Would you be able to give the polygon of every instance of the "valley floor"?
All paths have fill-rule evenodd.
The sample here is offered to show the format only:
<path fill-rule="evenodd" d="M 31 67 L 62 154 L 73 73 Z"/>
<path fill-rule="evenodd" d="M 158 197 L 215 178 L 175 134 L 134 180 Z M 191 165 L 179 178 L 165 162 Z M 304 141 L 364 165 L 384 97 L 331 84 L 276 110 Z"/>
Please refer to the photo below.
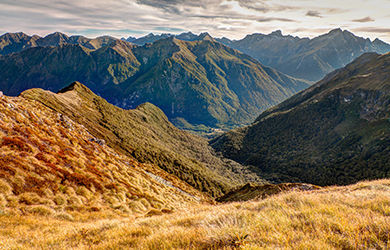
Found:
<path fill-rule="evenodd" d="M 292 191 L 269 197 L 263 200 L 215 205 L 197 205 L 167 214 L 153 215 L 153 212 L 148 215 L 132 215 L 124 219 L 118 215 L 99 212 L 86 214 L 73 213 L 73 221 L 56 219 L 39 215 L 23 215 L 4 207 L 0 209 L 0 249 L 390 249 L 390 180 L 380 180 L 369 182 L 361 182 L 354 185 L 342 187 L 330 187 L 314 191 Z"/>

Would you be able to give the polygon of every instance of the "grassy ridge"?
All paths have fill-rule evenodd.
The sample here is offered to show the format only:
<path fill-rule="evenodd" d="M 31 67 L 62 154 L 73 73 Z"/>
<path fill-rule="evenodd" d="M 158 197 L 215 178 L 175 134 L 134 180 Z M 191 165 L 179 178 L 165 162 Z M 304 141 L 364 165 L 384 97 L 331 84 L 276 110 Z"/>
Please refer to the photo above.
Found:
<path fill-rule="evenodd" d="M 18 214 L 36 214 L 66 220 L 73 220 L 75 216 L 87 213 L 91 216 L 116 217 L 129 216 L 133 214 L 144 214 L 150 210 L 159 211 L 170 211 L 183 206 L 201 201 L 210 201 L 208 197 L 182 181 L 153 165 L 145 165 L 110 148 L 102 141 L 95 138 L 82 126 L 37 102 L 20 97 L 14 98 L 3 96 L 0 100 L 0 208 L 2 212 L 11 210 Z M 179 190 L 163 184 L 153 177 L 158 176 L 169 182 Z"/>
<path fill-rule="evenodd" d="M 47 248 L 100 249 L 119 249 L 123 248 L 144 249 L 325 249 L 388 249 L 390 245 L 389 222 L 388 218 L 390 214 L 389 179 L 371 182 L 362 182 L 351 186 L 326 188 L 316 191 L 293 191 L 272 196 L 262 200 L 213 206 L 209 205 L 200 205 L 170 214 L 156 216 L 114 220 L 96 220 L 86 219 L 82 222 L 65 222 L 57 220 L 47 221 L 41 216 L 14 216 L 7 212 L 0 214 L 2 225 L 0 240 L 6 249 L 23 248 L 36 249 Z M 46 237 L 40 237 L 44 233 Z"/>
<path fill-rule="evenodd" d="M 23 92 L 22 96 L 31 99 L 37 100 L 83 125 L 96 137 L 103 139 L 113 148 L 144 163 L 152 163 L 166 171 L 178 177 L 199 190 L 216 197 L 226 192 L 235 185 L 251 179 L 260 183 L 264 181 L 255 176 L 251 177 L 249 173 L 245 174 L 245 169 L 241 169 L 241 166 L 215 156 L 213 151 L 205 139 L 177 129 L 170 123 L 162 111 L 152 104 L 146 103 L 133 110 L 124 110 L 108 103 L 103 99 L 97 96 L 82 84 L 76 82 L 57 94 L 39 89 L 34 89 Z"/>

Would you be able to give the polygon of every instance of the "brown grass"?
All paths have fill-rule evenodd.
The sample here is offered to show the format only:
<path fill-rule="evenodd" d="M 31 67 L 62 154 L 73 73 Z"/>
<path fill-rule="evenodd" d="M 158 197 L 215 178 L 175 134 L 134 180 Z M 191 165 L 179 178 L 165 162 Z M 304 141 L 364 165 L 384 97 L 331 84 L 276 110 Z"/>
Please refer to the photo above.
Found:
<path fill-rule="evenodd" d="M 90 134 L 84 127 L 59 114 L 37 102 L 19 97 L 14 98 L 3 96 L 0 100 L 0 207 L 6 210 L 10 209 L 16 214 L 43 216 L 70 221 L 82 218 L 81 213 L 105 213 L 110 217 L 120 218 L 148 212 L 150 208 L 161 209 L 175 209 L 197 202 L 197 200 L 157 181 L 145 173 L 145 170 L 163 178 L 169 181 L 173 179 L 187 190 L 202 200 L 205 196 L 190 186 L 153 165 L 144 165 L 106 146 L 95 143 Z"/>
<path fill-rule="evenodd" d="M 196 205 L 177 210 L 173 213 L 165 213 L 160 210 L 152 210 L 144 216 L 114 219 L 106 212 L 86 213 L 81 220 L 81 214 L 59 213 L 49 221 L 44 219 L 47 215 L 38 209 L 36 213 L 16 214 L 7 208 L 0 216 L 3 225 L 0 231 L 0 241 L 4 249 L 164 249 L 332 249 L 390 249 L 390 180 L 379 180 L 371 182 L 362 182 L 348 187 L 331 187 L 320 190 L 283 192 L 259 201 L 236 202 L 220 205 Z"/>

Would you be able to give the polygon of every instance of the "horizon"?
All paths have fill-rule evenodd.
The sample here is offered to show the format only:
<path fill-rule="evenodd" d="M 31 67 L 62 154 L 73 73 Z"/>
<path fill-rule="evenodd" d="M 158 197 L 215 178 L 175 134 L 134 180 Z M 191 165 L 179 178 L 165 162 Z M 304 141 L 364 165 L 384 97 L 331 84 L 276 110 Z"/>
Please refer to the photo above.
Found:
<path fill-rule="evenodd" d="M 301 0 L 289 1 L 285 0 L 265 1 L 243 0 L 218 0 L 193 2 L 188 0 L 166 0 L 162 1 L 152 0 L 97 0 L 93 1 L 81 0 L 55 1 L 43 0 L 38 3 L 32 0 L 15 1 L 5 0 L 0 3 L 0 15 L 4 17 L 0 29 L 0 33 L 13 33 L 21 31 L 27 34 L 35 34 L 42 36 L 59 31 L 66 34 L 79 35 L 87 37 L 95 37 L 106 35 L 118 38 L 125 37 L 141 37 L 150 33 L 157 34 L 167 33 L 176 34 L 190 31 L 196 34 L 207 32 L 214 37 L 228 37 L 229 39 L 240 40 L 246 35 L 256 33 L 268 34 L 276 30 L 281 30 L 283 34 L 289 34 L 293 36 L 313 38 L 336 28 L 340 28 L 371 40 L 378 39 L 390 43 L 390 28 L 388 28 L 390 3 L 388 0 L 358 1 L 351 0 L 337 1 L 311 1 Z"/>
<path fill-rule="evenodd" d="M 166 32 L 159 33 L 151 32 L 147 34 L 138 36 L 114 36 L 106 34 L 95 36 L 86 36 L 82 34 L 71 34 L 66 32 L 60 31 L 55 31 L 44 35 L 36 34 L 29 34 L 25 32 L 21 31 L 13 32 L 7 32 L 0 34 L 2 36 L 9 33 L 12 34 L 22 33 L 27 35 L 31 37 L 37 35 L 43 38 L 56 33 L 60 33 L 64 34 L 69 37 L 76 36 L 81 36 L 85 37 L 89 39 L 95 39 L 101 37 L 108 36 L 113 37 L 117 39 L 127 39 L 130 37 L 134 37 L 137 39 L 147 36 L 151 34 L 157 36 L 163 35 L 164 34 L 173 36 L 178 35 L 185 33 L 191 33 L 198 36 L 204 33 L 208 33 L 211 37 L 219 39 L 222 38 L 227 38 L 233 41 L 236 40 L 241 40 L 250 35 L 260 34 L 265 35 L 269 35 L 276 32 L 281 31 L 282 36 L 287 37 L 285 36 L 290 36 L 300 38 L 298 39 L 303 39 L 307 38 L 312 39 L 319 37 L 319 36 L 327 34 L 332 31 L 340 29 L 342 32 L 346 31 L 351 33 L 357 37 L 360 37 L 364 39 L 369 39 L 372 43 L 376 38 L 390 45 L 390 42 L 385 41 L 378 37 L 373 38 L 365 37 L 350 31 L 347 29 L 336 28 L 332 28 L 326 32 L 313 37 L 303 36 L 296 36 L 289 34 L 284 33 L 283 31 L 279 29 L 266 33 L 257 32 L 255 33 L 245 34 L 242 38 L 238 39 L 234 39 L 230 37 L 218 37 L 214 36 L 207 31 L 199 33 L 197 33 L 190 31 L 186 31 L 178 33 L 174 33 Z"/>

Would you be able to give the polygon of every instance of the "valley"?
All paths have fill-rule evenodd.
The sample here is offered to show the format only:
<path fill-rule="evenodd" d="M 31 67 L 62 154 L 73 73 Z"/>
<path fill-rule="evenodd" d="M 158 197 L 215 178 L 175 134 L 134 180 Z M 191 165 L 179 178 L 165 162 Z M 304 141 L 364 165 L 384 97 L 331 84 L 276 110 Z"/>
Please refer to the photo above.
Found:
<path fill-rule="evenodd" d="M 0 39 L 0 249 L 389 249 L 390 245 L 390 146 L 390 45 L 378 39 L 373 41 L 359 37 L 346 30 L 336 29 L 312 39 L 281 35 L 281 31 L 248 35 L 243 39 L 214 38 L 208 33 L 194 34 L 190 32 L 177 35 L 165 34 L 123 39 L 103 35 L 93 39 L 56 32 L 45 37 L 21 33 L 5 33 Z"/>

